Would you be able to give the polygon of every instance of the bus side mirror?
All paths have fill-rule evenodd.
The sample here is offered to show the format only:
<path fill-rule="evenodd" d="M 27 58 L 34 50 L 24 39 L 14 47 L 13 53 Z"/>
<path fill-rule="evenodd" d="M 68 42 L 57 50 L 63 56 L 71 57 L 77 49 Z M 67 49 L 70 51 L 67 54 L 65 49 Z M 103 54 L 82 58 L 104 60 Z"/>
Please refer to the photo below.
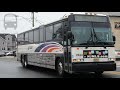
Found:
<path fill-rule="evenodd" d="M 53 39 L 56 38 L 57 34 L 54 33 L 52 36 Z"/>
<path fill-rule="evenodd" d="M 68 31 L 67 34 L 68 39 L 72 38 L 72 36 L 73 36 L 71 31 Z"/>
<path fill-rule="evenodd" d="M 68 39 L 70 39 L 71 45 L 74 40 L 74 36 L 71 31 L 68 31 L 67 34 Z"/>
<path fill-rule="evenodd" d="M 113 38 L 114 43 L 115 45 L 116 38 L 114 35 Z"/>

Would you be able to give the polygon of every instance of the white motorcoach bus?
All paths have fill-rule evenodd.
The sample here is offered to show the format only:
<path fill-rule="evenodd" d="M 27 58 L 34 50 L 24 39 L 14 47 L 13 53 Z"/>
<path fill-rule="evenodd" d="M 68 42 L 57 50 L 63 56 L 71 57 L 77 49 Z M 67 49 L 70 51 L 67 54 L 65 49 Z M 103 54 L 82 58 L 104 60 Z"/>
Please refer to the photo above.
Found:
<path fill-rule="evenodd" d="M 112 71 L 116 70 L 115 55 L 115 46 L 114 48 L 115 40 L 115 36 L 112 35 L 111 25 L 109 19 L 109 17 L 104 15 L 102 16 L 96 15 L 92 15 L 72 14 L 67 17 L 61 20 L 56 21 L 49 24 L 44 25 L 32 30 L 31 30 L 18 34 L 18 42 L 17 59 L 22 63 L 23 67 L 27 67 L 29 65 L 33 65 L 41 67 L 49 68 L 57 70 L 59 75 L 64 76 L 65 72 L 70 73 L 91 72 L 95 72 L 97 74 L 101 74 L 105 71 Z"/>

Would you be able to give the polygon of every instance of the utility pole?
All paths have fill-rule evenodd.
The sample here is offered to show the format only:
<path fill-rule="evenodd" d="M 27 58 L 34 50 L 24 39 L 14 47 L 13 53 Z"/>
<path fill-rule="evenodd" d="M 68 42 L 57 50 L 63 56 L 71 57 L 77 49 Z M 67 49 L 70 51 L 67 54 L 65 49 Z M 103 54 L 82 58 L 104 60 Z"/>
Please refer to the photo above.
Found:
<path fill-rule="evenodd" d="M 32 25 L 34 28 L 34 12 L 32 12 Z"/>

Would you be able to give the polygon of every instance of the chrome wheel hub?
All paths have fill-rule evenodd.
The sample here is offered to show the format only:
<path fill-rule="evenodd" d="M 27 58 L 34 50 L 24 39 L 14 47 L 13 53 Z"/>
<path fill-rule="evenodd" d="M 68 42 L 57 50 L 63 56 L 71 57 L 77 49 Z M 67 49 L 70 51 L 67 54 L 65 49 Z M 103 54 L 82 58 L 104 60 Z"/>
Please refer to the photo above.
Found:
<path fill-rule="evenodd" d="M 63 70 L 63 67 L 61 61 L 58 65 L 58 70 L 59 74 L 62 74 Z"/>

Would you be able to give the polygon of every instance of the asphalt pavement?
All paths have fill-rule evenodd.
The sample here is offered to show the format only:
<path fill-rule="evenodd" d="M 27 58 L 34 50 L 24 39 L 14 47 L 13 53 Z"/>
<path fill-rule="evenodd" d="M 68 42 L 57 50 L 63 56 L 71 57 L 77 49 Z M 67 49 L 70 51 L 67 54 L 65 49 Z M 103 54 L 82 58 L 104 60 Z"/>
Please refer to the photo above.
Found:
<path fill-rule="evenodd" d="M 35 67 L 23 68 L 20 62 L 18 61 L 17 60 L 15 57 L 8 56 L 6 57 L 0 57 L 0 78 L 56 78 L 57 76 L 55 71 L 53 70 L 47 70 L 49 69 Z"/>
<path fill-rule="evenodd" d="M 60 78 L 57 74 L 55 70 L 53 70 L 45 68 L 38 67 L 32 66 L 28 68 L 23 68 L 20 62 L 16 60 L 18 59 L 16 57 L 8 56 L 6 57 L 0 57 L 0 78 Z M 102 76 L 97 76 L 93 73 L 84 73 L 68 75 L 66 78 L 120 78 L 120 61 L 116 61 L 117 66 L 117 70 L 115 71 L 107 71 L 102 74 Z"/>

